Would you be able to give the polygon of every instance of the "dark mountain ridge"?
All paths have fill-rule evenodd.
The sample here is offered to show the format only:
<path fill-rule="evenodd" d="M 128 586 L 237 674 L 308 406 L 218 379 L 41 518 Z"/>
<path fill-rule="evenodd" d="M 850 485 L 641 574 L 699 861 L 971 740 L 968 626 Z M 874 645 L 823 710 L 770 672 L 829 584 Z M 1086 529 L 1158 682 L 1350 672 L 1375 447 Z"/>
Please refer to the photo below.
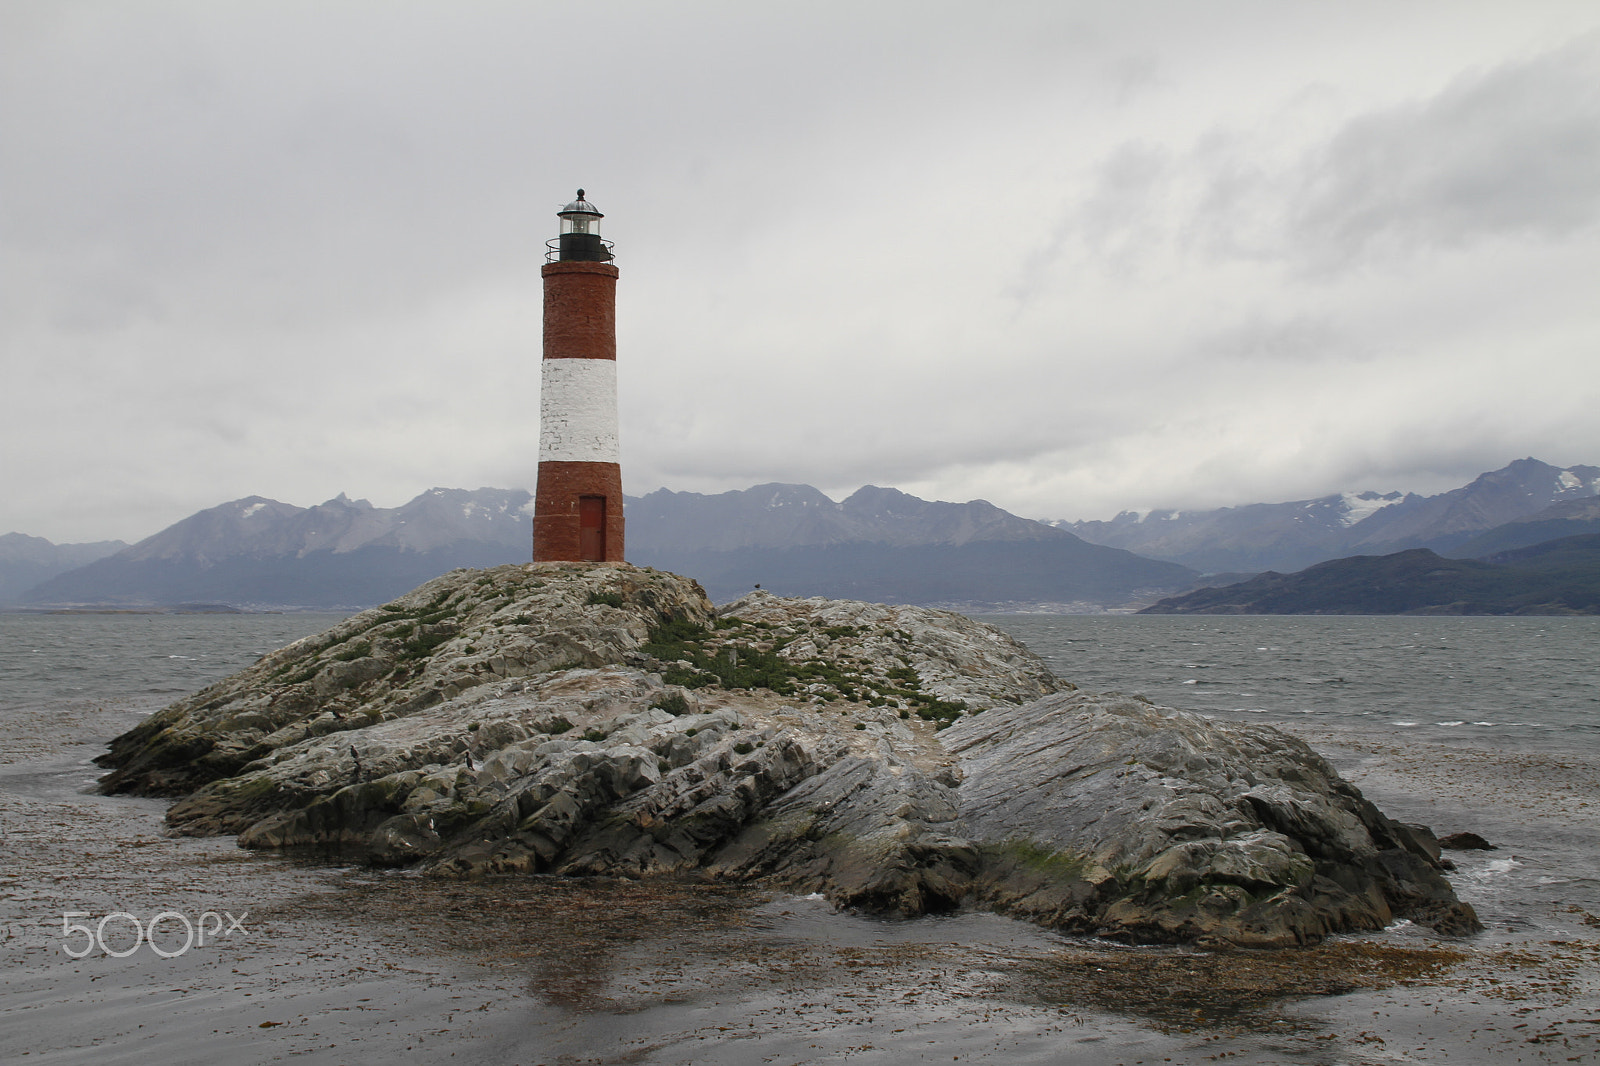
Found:
<path fill-rule="evenodd" d="M 1293 574 L 1269 572 L 1230 586 L 1200 589 L 1161 601 L 1140 613 L 1158 614 L 1600 614 L 1600 534 L 1584 534 L 1507 551 L 1479 560 L 1452 559 L 1422 547 L 1380 556 L 1358 556 L 1320 563 Z"/>

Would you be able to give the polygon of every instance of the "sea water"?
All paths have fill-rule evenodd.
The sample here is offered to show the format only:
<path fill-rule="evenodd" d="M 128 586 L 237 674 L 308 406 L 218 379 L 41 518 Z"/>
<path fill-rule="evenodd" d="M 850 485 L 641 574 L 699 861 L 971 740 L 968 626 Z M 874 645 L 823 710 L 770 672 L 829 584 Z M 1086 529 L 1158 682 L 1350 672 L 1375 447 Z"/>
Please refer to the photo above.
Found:
<path fill-rule="evenodd" d="M 68 613 L 0 613 L 0 713 L 15 706 L 108 701 L 164 705 L 247 667 L 263 655 L 301 637 L 325 630 L 346 616 L 323 613 L 242 614 Z"/>
<path fill-rule="evenodd" d="M 1009 615 L 984 618 L 1028 645 L 1060 677 L 1089 690 L 1144 695 L 1157 704 L 1235 719 L 1263 719 L 1437 742 L 1462 742 L 1535 751 L 1600 752 L 1600 617 L 1215 616 L 1071 616 Z"/>

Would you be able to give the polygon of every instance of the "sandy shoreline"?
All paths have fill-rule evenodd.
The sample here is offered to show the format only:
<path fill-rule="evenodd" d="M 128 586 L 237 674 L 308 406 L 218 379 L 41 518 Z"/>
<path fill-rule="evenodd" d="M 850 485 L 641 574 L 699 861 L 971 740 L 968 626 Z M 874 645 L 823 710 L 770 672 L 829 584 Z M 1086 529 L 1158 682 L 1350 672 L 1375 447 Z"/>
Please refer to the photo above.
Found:
<path fill-rule="evenodd" d="M 1458 853 L 1457 888 L 1481 910 L 1489 932 L 1465 941 L 1440 940 L 1412 926 L 1296 952 L 1188 953 L 1074 941 L 983 913 L 896 923 L 834 913 L 824 902 L 733 888 L 528 880 L 457 884 L 256 856 L 222 841 L 166 837 L 162 802 L 87 794 L 100 744 L 136 716 L 130 708 L 85 708 L 79 714 L 8 718 L 0 742 L 0 909 L 6 929 L 0 990 L 0 1058 L 6 1061 L 359 1062 L 394 1054 L 419 1062 L 616 1063 L 1004 1062 L 1019 1063 L 1575 1061 L 1600 1051 L 1600 766 L 1579 757 L 1422 745 L 1401 748 L 1350 734 L 1298 730 L 1392 815 L 1447 831 L 1470 828 L 1503 845 L 1499 852 Z M 65 955 L 62 912 L 101 916 L 248 912 L 242 932 L 165 960 L 144 946 L 125 958 Z"/>

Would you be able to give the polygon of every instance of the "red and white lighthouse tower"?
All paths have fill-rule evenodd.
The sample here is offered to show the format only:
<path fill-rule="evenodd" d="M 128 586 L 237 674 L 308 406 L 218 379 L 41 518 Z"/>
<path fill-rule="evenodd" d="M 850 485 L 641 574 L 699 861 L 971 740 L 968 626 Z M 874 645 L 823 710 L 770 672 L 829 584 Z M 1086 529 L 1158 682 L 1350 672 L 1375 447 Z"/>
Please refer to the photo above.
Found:
<path fill-rule="evenodd" d="M 541 432 L 532 544 L 534 561 L 623 561 L 624 523 L 618 432 L 615 324 L 615 292 L 618 275 L 608 243 L 599 236 L 601 214 L 578 189 L 578 198 L 560 210 L 560 237 L 549 242 L 550 252 L 542 269 L 544 292 L 543 345 L 540 415 Z"/>

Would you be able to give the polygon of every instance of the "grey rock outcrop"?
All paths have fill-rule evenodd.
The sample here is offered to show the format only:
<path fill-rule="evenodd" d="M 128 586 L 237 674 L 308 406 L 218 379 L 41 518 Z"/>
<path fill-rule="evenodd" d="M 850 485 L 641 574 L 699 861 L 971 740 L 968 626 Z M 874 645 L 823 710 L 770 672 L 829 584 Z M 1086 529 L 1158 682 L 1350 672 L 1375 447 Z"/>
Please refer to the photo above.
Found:
<path fill-rule="evenodd" d="M 977 891 L 997 908 L 1058 927 L 1177 940 L 1212 939 L 1263 946 L 1304 943 L 1341 929 L 1385 927 L 1398 913 L 1447 933 L 1469 933 L 1479 926 L 1470 908 L 1458 902 L 1440 871 L 1438 845 L 1426 829 L 1390 821 L 1303 742 L 1270 727 L 1219 722 L 1112 694 L 1055 696 L 960 721 L 940 738 L 962 760 L 961 814 L 968 832 L 995 850 Z"/>
<path fill-rule="evenodd" d="M 859 687 L 869 701 L 904 687 L 896 682 L 896 673 L 916 679 L 919 690 L 977 711 L 1002 703 L 1019 703 L 1072 686 L 1055 678 L 1041 660 L 1000 630 L 942 609 L 821 598 L 793 599 L 756 591 L 716 610 L 719 617 L 752 623 L 779 637 L 795 637 L 777 653 L 788 661 L 827 660 L 848 671 L 854 667 L 862 678 Z"/>
<path fill-rule="evenodd" d="M 1458 850 L 1498 850 L 1498 846 L 1492 844 L 1481 836 L 1475 833 L 1463 831 L 1450 834 L 1437 840 L 1441 849 Z"/>
<path fill-rule="evenodd" d="M 672 620 L 700 626 L 712 621 L 712 608 L 697 584 L 672 575 L 629 567 L 568 567 L 509 565 L 482 571 L 454 570 L 383 606 L 354 615 L 324 633 L 302 639 L 264 657 L 252 667 L 168 707 L 114 741 L 102 764 L 117 768 L 101 783 L 104 790 L 175 796 L 236 773 L 251 762 L 318 735 L 367 727 L 416 713 L 488 683 L 576 668 L 618 664 L 644 643 L 654 628 Z"/>
<path fill-rule="evenodd" d="M 757 881 L 825 895 L 840 905 L 908 916 L 973 904 L 1058 927 L 1142 940 L 1210 940 L 1263 946 L 1310 942 L 1337 930 L 1378 928 L 1401 915 L 1454 934 L 1477 928 L 1472 910 L 1454 899 L 1428 831 L 1390 822 L 1303 743 L 1270 729 L 1224 724 L 1117 696 L 1080 694 L 999 630 L 945 611 L 754 594 L 716 610 L 691 580 L 624 565 L 535 564 L 452 572 L 394 602 L 273 653 L 246 671 L 169 707 L 112 743 L 103 789 L 181 796 L 167 816 L 178 833 L 235 833 L 246 848 L 310 848 L 452 878 L 539 873 Z"/>

